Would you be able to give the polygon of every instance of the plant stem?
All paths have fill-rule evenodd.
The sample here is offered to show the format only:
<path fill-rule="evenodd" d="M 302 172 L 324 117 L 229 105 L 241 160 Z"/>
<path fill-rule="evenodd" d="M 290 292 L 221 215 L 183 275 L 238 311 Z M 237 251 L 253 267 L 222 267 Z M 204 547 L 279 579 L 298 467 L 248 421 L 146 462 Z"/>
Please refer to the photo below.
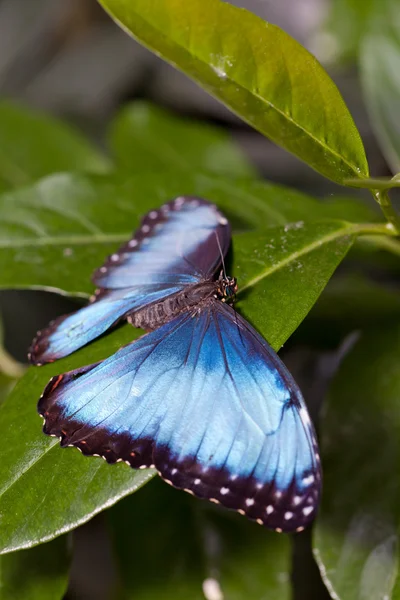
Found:
<path fill-rule="evenodd" d="M 388 236 L 393 237 L 397 235 L 397 233 L 391 223 L 361 223 L 357 224 L 349 225 L 349 229 L 354 233 L 365 236 L 374 235 Z"/>
<path fill-rule="evenodd" d="M 17 379 L 23 375 L 26 369 L 23 365 L 19 363 L 15 360 L 0 346 L 0 372 L 9 377 Z"/>
<path fill-rule="evenodd" d="M 375 189 L 371 191 L 375 199 L 380 206 L 384 215 L 391 226 L 393 230 L 396 235 L 400 235 L 400 217 L 394 209 L 389 197 L 388 190 L 379 190 Z"/>
<path fill-rule="evenodd" d="M 388 251 L 397 256 L 400 256 L 400 241 L 395 238 L 381 235 L 362 235 L 362 240 L 369 244 L 371 244 L 378 248 Z"/>

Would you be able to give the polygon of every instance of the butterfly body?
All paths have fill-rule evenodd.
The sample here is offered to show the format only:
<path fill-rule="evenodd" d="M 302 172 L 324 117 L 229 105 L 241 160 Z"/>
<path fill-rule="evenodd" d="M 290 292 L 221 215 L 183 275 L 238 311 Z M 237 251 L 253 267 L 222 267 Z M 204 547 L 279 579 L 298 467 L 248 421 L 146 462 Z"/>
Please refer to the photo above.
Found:
<path fill-rule="evenodd" d="M 104 361 L 53 378 L 44 391 L 38 408 L 45 421 L 44 432 L 61 437 L 61 446 L 76 445 L 84 454 L 101 456 L 111 463 L 123 460 L 134 468 L 155 467 L 166 481 L 197 496 L 220 503 L 278 531 L 300 531 L 313 519 L 319 502 L 321 475 L 316 438 L 300 391 L 287 369 L 267 343 L 229 304 L 236 292 L 236 280 L 221 274 L 217 280 L 214 276 L 229 245 L 230 233 L 228 222 L 215 207 L 200 199 L 184 198 L 149 214 L 142 223 L 161 223 L 165 228 L 140 228 L 130 247 L 125 245 L 99 276 L 103 285 L 87 313 L 82 310 L 63 321 L 61 327 L 71 318 L 69 338 L 56 325 L 33 343 L 33 355 L 36 362 L 55 357 L 68 353 L 82 340 L 81 330 L 87 332 L 82 314 L 101 319 L 108 309 L 107 302 L 125 302 L 125 318 L 150 332 Z M 151 237 L 145 245 L 143 232 Z M 140 257 L 150 270 L 145 272 Z M 140 293 L 138 279 L 143 279 Z"/>
<path fill-rule="evenodd" d="M 186 290 L 175 294 L 158 303 L 153 304 L 127 316 L 127 320 L 134 326 L 148 330 L 154 330 L 184 312 L 189 310 L 196 305 L 200 311 L 204 303 L 218 293 L 218 286 L 217 282 L 211 281 L 207 281 L 193 285 Z"/>

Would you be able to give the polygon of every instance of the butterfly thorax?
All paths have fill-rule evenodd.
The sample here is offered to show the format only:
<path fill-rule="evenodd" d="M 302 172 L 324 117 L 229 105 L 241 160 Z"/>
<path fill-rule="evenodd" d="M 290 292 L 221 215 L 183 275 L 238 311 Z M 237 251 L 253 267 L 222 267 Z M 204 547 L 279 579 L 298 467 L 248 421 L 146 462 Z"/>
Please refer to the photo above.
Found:
<path fill-rule="evenodd" d="M 128 316 L 128 320 L 133 326 L 147 330 L 152 330 L 156 329 L 182 313 L 195 307 L 201 309 L 204 303 L 213 298 L 228 302 L 232 300 L 237 288 L 236 282 L 233 278 L 221 277 L 217 280 L 210 280 L 201 282 L 192 286 L 188 287 L 182 291 L 172 295 L 159 302 L 154 303 Z"/>

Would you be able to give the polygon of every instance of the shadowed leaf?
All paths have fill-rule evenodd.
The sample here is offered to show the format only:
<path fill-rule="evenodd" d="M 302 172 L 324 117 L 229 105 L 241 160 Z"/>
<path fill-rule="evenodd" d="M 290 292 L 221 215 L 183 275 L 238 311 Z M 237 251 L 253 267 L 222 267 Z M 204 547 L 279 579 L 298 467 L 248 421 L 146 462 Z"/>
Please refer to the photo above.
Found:
<path fill-rule="evenodd" d="M 400 489 L 397 473 L 398 467 L 400 428 L 399 412 L 400 376 L 398 357 L 400 350 L 400 328 L 392 325 L 362 333 L 356 345 L 346 358 L 334 381 L 321 427 L 324 474 L 324 491 L 322 507 L 315 529 L 314 548 L 323 578 L 333 593 L 333 597 L 343 600 L 367 600 L 398 599 L 398 594 L 393 594 L 393 586 L 398 585 Z"/>

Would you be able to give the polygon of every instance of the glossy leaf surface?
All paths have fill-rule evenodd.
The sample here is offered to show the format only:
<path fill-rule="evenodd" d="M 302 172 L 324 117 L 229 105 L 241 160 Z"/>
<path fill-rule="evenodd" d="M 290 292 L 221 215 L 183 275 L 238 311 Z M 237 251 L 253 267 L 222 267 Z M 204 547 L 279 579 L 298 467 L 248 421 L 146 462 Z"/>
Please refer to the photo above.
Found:
<path fill-rule="evenodd" d="M 399 599 L 398 592 L 394 593 L 394 586 L 398 586 L 400 495 L 398 468 L 400 429 L 399 408 L 400 386 L 400 372 L 398 368 L 398 358 L 400 350 L 400 330 L 398 325 L 362 332 L 356 345 L 346 358 L 334 381 L 321 428 L 324 472 L 324 491 L 322 507 L 315 529 L 314 549 L 324 579 L 332 592 L 332 596 L 341 600 L 365 600 Z"/>
<path fill-rule="evenodd" d="M 0 456 L 0 554 L 32 546 L 51 539 L 71 529 L 88 520 L 95 514 L 118 501 L 121 497 L 134 491 L 154 474 L 151 470 L 135 472 L 124 464 L 108 465 L 101 459 L 83 457 L 76 449 L 63 450 L 57 446 L 59 441 L 44 435 L 41 430 L 41 420 L 36 411 L 37 400 L 51 376 L 77 366 L 104 358 L 135 337 L 134 329 L 127 326 L 97 343 L 65 360 L 39 368 L 30 368 L 0 407 Z"/>
<path fill-rule="evenodd" d="M 146 212 L 177 196 L 184 194 L 197 195 L 216 202 L 231 220 L 235 229 L 240 231 L 256 227 L 265 228 L 279 224 L 334 217 L 349 213 L 349 220 L 375 218 L 375 214 L 364 206 L 346 199 L 325 204 L 288 188 L 244 180 L 235 181 L 203 173 L 182 173 L 179 177 L 174 173 L 160 173 L 126 178 L 119 175 L 114 177 L 90 177 L 67 175 L 56 175 L 43 179 L 33 186 L 0 196 L 0 288 L 35 288 L 59 290 L 69 294 L 88 295 L 92 290 L 90 275 L 118 246 L 130 238 L 140 219 Z"/>
<path fill-rule="evenodd" d="M 264 21 L 247 11 L 218 0 L 99 0 L 119 25 L 142 43 L 187 74 L 246 121 L 275 142 L 294 154 L 324 175 L 340 183 L 346 178 L 368 175 L 368 167 L 362 142 L 349 112 L 335 85 L 314 57 L 281 29 Z"/>
<path fill-rule="evenodd" d="M 205 123 L 179 118 L 153 105 L 142 102 L 135 102 L 124 107 L 114 120 L 110 130 L 110 144 L 115 156 L 118 166 L 122 167 L 132 174 L 170 169 L 177 171 L 205 170 L 237 178 L 255 175 L 254 171 L 232 138 L 224 129 L 211 126 Z"/>
<path fill-rule="evenodd" d="M 298 223 L 280 228 L 274 228 L 265 233 L 248 233 L 237 236 L 234 241 L 233 272 L 239 281 L 238 307 L 242 309 L 244 314 L 262 333 L 273 347 L 278 349 L 296 329 L 308 313 L 329 280 L 334 271 L 346 254 L 355 239 L 355 231 L 351 225 L 336 221 L 305 223 Z"/>
<path fill-rule="evenodd" d="M 49 116 L 40 114 L 5 101 L 0 101 L 0 188 L 15 187 L 24 185 L 48 174 L 67 170 L 72 171 L 105 172 L 109 167 L 108 160 L 79 133 L 65 124 Z"/>
<path fill-rule="evenodd" d="M 226 598 L 230 600 L 263 600 L 270 597 L 285 600 L 291 599 L 290 568 L 290 541 L 288 537 L 267 531 L 256 524 L 247 522 L 241 516 L 216 509 L 210 504 L 168 487 L 156 478 L 151 484 L 110 511 L 110 528 L 117 556 L 121 582 L 120 600 L 138 600 L 162 598 L 166 600 L 200 600 L 216 598 Z"/>

